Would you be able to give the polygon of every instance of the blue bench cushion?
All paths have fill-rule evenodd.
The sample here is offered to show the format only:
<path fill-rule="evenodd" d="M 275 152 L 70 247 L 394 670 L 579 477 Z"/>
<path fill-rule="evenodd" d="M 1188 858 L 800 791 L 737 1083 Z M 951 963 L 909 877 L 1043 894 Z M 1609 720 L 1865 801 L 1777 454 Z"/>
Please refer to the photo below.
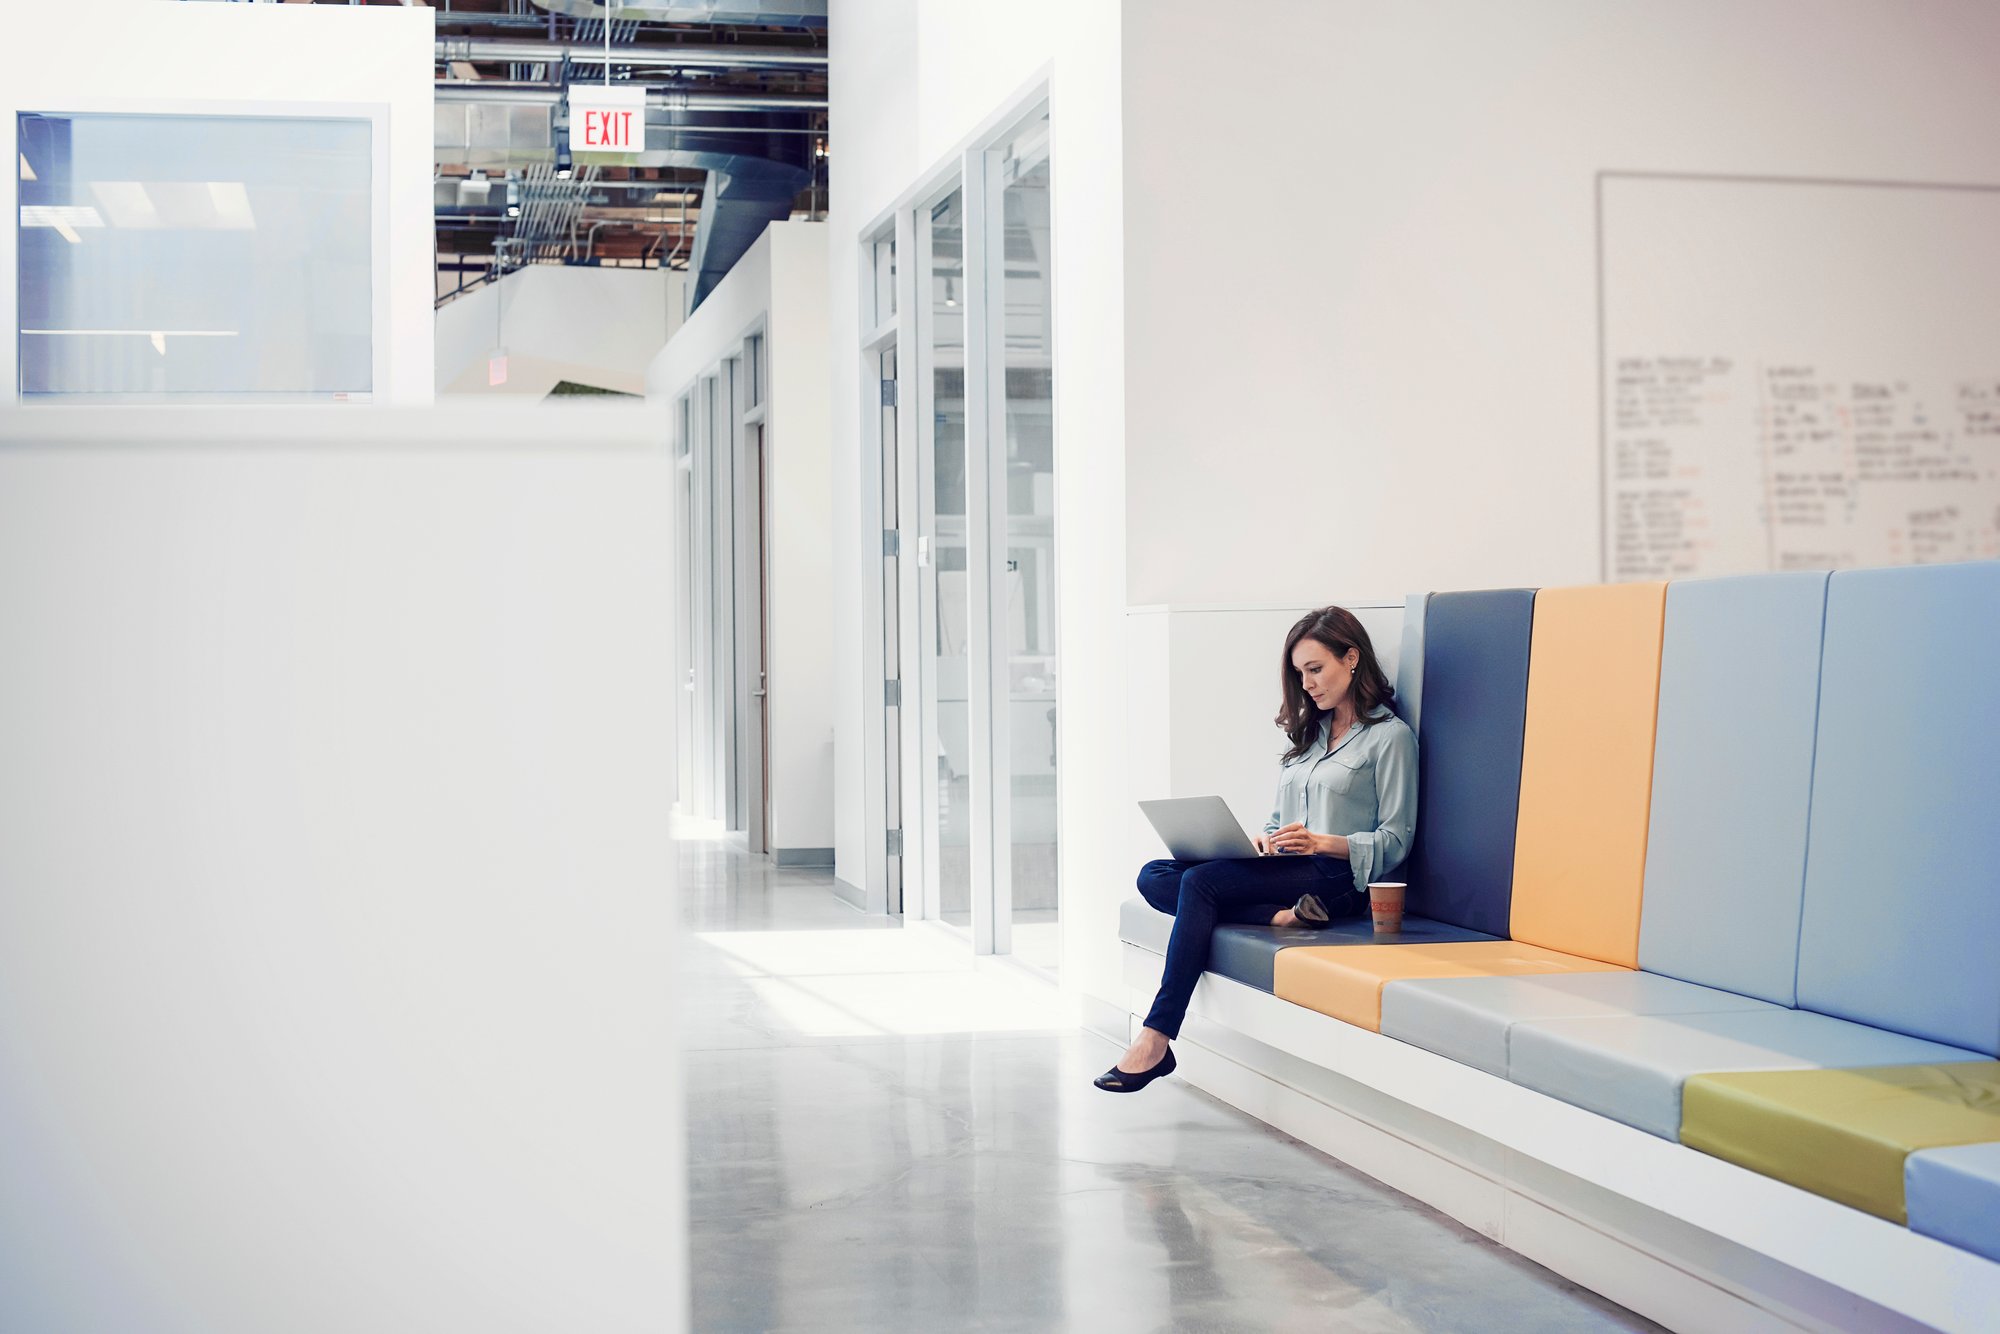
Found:
<path fill-rule="evenodd" d="M 1568 1018 L 1520 1022 L 1512 1028 L 1508 1043 L 1508 1078 L 1517 1083 L 1667 1139 L 1679 1140 L 1682 1083 L 1691 1075 L 1728 1071 L 1799 1069 L 1938 1063 L 1981 1060 L 1980 1054 L 1809 1012 L 1773 1008 L 1759 1011 L 1614 1018 Z"/>
<path fill-rule="evenodd" d="M 1411 913 L 1495 936 L 1508 933 L 1535 591 L 1513 589 L 1432 594 L 1424 606 L 1418 816 L 1407 872 Z"/>
<path fill-rule="evenodd" d="M 2000 1262 L 2000 1143 L 1987 1143 L 1918 1151 L 1909 1155 L 1905 1165 L 1905 1193 L 1909 1227 L 1918 1232 Z"/>
<path fill-rule="evenodd" d="M 1816 713 L 1827 576 L 1820 572 L 1672 583 L 1666 597 L 1653 780 L 1638 959 L 1645 970 L 1790 1006 L 1795 1003 L 1797 950 L 1814 756 Z"/>
<path fill-rule="evenodd" d="M 1950 1044 L 1987 1056 L 2000 1055 L 2000 827 L 2000 693 L 1994 667 L 2000 660 L 2000 563 L 1839 572 L 1829 582 L 1820 709 L 1798 967 L 1798 1003 L 1806 1008 Z"/>
<path fill-rule="evenodd" d="M 1425 919 L 1406 917 L 1402 934 L 1378 937 L 1368 919 L 1335 923 L 1323 928 L 1284 928 L 1223 925 L 1213 931 L 1207 970 L 1268 992 L 1274 992 L 1275 955 L 1287 947 L 1362 944 L 1434 943 L 1492 939 L 1479 933 Z M 1153 909 L 1143 898 L 1131 898 L 1120 906 L 1120 936 L 1124 942 L 1164 956 L 1174 919 Z"/>
<path fill-rule="evenodd" d="M 1643 972 L 1620 971 L 1536 976 L 1497 976 L 1387 982 L 1382 993 L 1381 1032 L 1501 1077 L 1508 1076 L 1509 1033 L 1522 1021 L 1570 1017 L 1608 1017 L 1738 1011 L 1772 1011 L 1778 1008 L 1764 1001 Z"/>

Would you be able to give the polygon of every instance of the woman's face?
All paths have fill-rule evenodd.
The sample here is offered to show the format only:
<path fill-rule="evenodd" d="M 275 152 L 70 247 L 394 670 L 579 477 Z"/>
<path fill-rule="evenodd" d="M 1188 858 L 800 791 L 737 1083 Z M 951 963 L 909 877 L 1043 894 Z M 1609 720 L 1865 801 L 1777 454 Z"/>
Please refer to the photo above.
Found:
<path fill-rule="evenodd" d="M 1295 646 L 1292 659 L 1305 693 L 1321 711 L 1333 711 L 1349 693 L 1359 661 L 1358 649 L 1350 647 L 1344 655 L 1336 655 L 1331 646 L 1307 637 Z"/>

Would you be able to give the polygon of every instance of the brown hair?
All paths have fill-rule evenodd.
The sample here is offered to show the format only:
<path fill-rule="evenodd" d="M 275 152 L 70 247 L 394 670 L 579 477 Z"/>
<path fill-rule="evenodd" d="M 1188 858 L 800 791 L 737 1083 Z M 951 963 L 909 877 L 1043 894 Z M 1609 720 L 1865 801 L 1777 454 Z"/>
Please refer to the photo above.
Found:
<path fill-rule="evenodd" d="M 1326 606 L 1306 615 L 1293 626 L 1287 636 L 1281 659 L 1281 707 L 1274 721 L 1293 743 L 1282 759 L 1286 763 L 1304 754 L 1316 740 L 1325 711 L 1320 710 L 1305 692 L 1292 661 L 1297 644 L 1306 639 L 1318 641 L 1342 659 L 1350 648 L 1359 651 L 1351 689 L 1357 720 L 1369 723 L 1381 722 L 1389 713 L 1395 692 L 1381 668 L 1365 628 L 1351 612 L 1338 606 Z"/>

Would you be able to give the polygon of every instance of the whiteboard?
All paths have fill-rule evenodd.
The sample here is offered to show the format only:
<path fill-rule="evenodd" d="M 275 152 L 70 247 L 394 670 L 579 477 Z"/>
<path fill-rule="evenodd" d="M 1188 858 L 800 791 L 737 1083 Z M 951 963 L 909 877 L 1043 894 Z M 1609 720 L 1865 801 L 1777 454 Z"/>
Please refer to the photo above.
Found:
<path fill-rule="evenodd" d="M 1604 563 L 1606 579 L 1625 580 L 2000 558 L 2000 188 L 1605 173 L 1598 179 Z"/>

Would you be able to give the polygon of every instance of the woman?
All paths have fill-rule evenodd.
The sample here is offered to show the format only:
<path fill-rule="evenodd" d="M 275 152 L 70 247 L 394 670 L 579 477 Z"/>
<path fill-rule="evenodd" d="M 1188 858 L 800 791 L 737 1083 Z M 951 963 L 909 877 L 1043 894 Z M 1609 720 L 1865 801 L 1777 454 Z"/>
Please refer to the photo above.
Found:
<path fill-rule="evenodd" d="M 1175 916 L 1160 989 L 1140 1035 L 1117 1064 L 1094 1082 L 1111 1092 L 1135 1092 L 1176 1067 L 1169 1041 L 1178 1034 L 1189 999 L 1208 959 L 1211 933 L 1218 923 L 1319 927 L 1368 912 L 1367 884 L 1395 873 L 1411 844 L 1417 800 L 1417 745 L 1412 731 L 1389 709 L 1395 695 L 1357 618 L 1341 607 L 1325 607 L 1304 617 L 1289 631 L 1281 660 L 1282 705 L 1275 721 L 1292 743 L 1282 758 L 1276 810 L 1255 840 L 1259 858 L 1202 862 L 1152 861 L 1139 874 L 1138 887 L 1152 907 Z"/>

